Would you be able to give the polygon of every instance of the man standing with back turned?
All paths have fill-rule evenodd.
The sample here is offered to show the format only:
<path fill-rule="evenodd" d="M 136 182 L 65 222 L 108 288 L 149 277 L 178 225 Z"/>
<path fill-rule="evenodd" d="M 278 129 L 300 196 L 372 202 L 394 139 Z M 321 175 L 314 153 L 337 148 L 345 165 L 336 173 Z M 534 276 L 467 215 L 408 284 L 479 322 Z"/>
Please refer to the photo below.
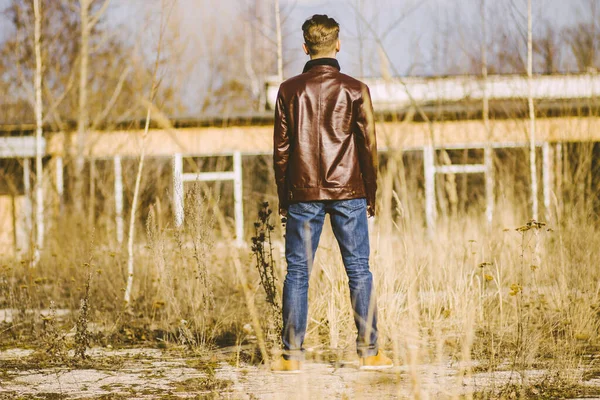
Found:
<path fill-rule="evenodd" d="M 303 344 L 307 323 L 309 274 L 322 231 L 325 215 L 329 212 L 333 232 L 338 242 L 349 281 L 351 300 L 358 334 L 357 347 L 361 369 L 380 369 L 392 366 L 392 361 L 377 349 L 377 312 L 369 263 L 370 250 L 367 217 L 375 216 L 375 203 L 377 168 L 377 153 L 373 110 L 368 88 L 364 83 L 340 73 L 340 66 L 335 58 L 340 49 L 339 24 L 327 15 L 315 15 L 303 24 L 304 51 L 312 59 L 306 63 L 303 73 L 282 83 L 276 100 L 274 136 L 274 167 L 279 199 L 279 210 L 282 217 L 287 217 L 286 238 L 287 273 L 283 291 L 283 356 L 271 365 L 273 372 L 299 372 L 303 353 Z"/>

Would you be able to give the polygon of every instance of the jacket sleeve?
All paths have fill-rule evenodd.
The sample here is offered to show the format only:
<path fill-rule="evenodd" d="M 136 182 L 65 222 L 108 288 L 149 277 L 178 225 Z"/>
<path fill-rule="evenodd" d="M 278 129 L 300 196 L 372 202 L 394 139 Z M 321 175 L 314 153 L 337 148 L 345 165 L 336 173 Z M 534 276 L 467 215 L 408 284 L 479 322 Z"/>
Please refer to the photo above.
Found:
<path fill-rule="evenodd" d="M 279 203 L 279 208 L 287 210 L 288 206 L 287 185 L 287 173 L 289 157 L 290 144 L 288 120 L 287 112 L 282 94 L 280 89 L 278 94 L 275 109 L 274 136 L 274 148 L 273 159 L 274 171 L 277 187 Z"/>
<path fill-rule="evenodd" d="M 354 103 L 354 109 L 355 117 L 354 130 L 361 172 L 367 195 L 368 214 L 371 216 L 375 215 L 375 202 L 377 187 L 377 178 L 378 164 L 376 135 L 374 117 L 374 112 L 368 87 L 364 84 L 362 87 L 362 94 Z"/>

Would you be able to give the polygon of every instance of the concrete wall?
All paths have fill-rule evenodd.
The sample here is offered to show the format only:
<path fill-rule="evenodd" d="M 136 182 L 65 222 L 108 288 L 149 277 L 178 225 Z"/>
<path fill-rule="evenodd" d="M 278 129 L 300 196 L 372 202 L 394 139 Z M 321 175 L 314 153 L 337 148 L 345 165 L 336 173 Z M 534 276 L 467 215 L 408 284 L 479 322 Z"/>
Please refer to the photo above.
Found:
<path fill-rule="evenodd" d="M 162 129 L 150 130 L 146 145 L 146 156 L 172 156 L 178 153 L 197 156 L 207 155 L 230 154 L 238 151 L 245 155 L 272 153 L 273 126 L 251 126 L 247 127 Z M 426 146 L 462 148 L 484 146 L 487 140 L 482 121 L 476 120 L 464 120 L 429 124 L 412 122 L 386 122 L 377 124 L 378 147 L 381 152 L 390 149 L 419 150 Z M 540 143 L 547 142 L 567 142 L 600 141 L 600 117 L 585 118 L 567 117 L 538 119 L 536 123 L 536 141 Z M 87 156 L 99 158 L 111 158 L 117 155 L 124 157 L 141 155 L 142 131 L 126 131 L 90 132 L 85 152 Z M 507 146 L 511 147 L 528 146 L 528 120 L 492 120 L 490 124 L 492 145 L 498 147 Z M 62 155 L 70 148 L 74 155 L 75 144 L 67 141 L 66 136 L 61 134 L 53 134 L 48 142 L 48 153 L 53 156 Z"/>

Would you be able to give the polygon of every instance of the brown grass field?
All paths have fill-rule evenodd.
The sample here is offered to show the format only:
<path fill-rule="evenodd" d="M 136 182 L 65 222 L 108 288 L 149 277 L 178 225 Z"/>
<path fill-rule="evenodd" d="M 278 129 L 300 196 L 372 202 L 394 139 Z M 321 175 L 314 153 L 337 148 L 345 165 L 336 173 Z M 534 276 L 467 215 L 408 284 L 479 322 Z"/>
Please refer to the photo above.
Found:
<path fill-rule="evenodd" d="M 266 366 L 278 350 L 278 307 L 285 270 L 281 228 L 272 214 L 266 221 L 275 228 L 259 247 L 267 261 L 258 264 L 250 246 L 239 248 L 233 246 L 228 186 L 191 184 L 186 195 L 186 221 L 181 231 L 172 228 L 170 211 L 152 181 L 152 163 L 146 175 L 137 230 L 133 300 L 129 305 L 122 300 L 126 281 L 127 252 L 115 243 L 112 216 L 99 205 L 93 218 L 63 211 L 52 221 L 40 262 L 33 268 L 27 258 L 4 258 L 0 266 L 0 398 L 373 398 L 574 398 L 599 396 L 600 251 L 591 163 L 575 162 L 561 189 L 562 205 L 553 208 L 549 222 L 529 221 L 527 207 L 527 161 L 522 150 L 496 154 L 496 209 L 493 226 L 488 228 L 482 210 L 481 182 L 449 177 L 437 183 L 440 214 L 435 235 L 428 236 L 423 220 L 420 160 L 410 155 L 388 155 L 380 173 L 379 214 L 371 226 L 372 268 L 376 281 L 381 345 L 394 359 L 397 367 L 385 373 L 358 373 L 354 346 L 355 334 L 345 273 L 334 237 L 326 226 L 311 276 L 307 361 L 304 375 L 291 378 L 271 374 Z M 258 179 L 245 179 L 247 234 L 259 235 L 250 224 L 257 219 L 261 202 L 274 199 L 269 162 L 259 156 L 246 171 Z M 275 276 L 274 301 L 268 302 L 260 273 Z M 459 194 L 459 203 L 452 205 L 452 190 Z M 568 154 L 583 154 L 582 144 Z"/>

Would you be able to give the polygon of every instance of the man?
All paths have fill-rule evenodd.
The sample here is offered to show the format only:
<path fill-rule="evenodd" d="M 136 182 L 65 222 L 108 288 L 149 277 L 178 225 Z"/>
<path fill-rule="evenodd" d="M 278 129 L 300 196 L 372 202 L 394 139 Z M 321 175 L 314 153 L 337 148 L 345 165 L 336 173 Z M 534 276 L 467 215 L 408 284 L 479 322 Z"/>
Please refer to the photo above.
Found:
<path fill-rule="evenodd" d="M 392 361 L 377 350 L 377 314 L 369 265 L 370 250 L 367 218 L 375 215 L 375 203 L 377 167 L 377 153 L 373 112 L 368 88 L 364 83 L 340 73 L 340 67 L 335 57 L 340 48 L 339 23 L 325 15 L 315 15 L 303 24 L 304 52 L 312 59 L 306 63 L 303 73 L 282 83 L 279 90 L 275 110 L 274 145 L 274 167 L 279 199 L 279 211 L 282 217 L 287 217 L 286 236 L 287 273 L 283 291 L 283 356 L 271 365 L 273 372 L 300 372 L 307 320 L 309 275 L 326 214 L 330 215 L 333 232 L 338 242 L 349 281 L 351 300 L 358 334 L 357 347 L 361 369 L 378 369 L 392 366 Z"/>

